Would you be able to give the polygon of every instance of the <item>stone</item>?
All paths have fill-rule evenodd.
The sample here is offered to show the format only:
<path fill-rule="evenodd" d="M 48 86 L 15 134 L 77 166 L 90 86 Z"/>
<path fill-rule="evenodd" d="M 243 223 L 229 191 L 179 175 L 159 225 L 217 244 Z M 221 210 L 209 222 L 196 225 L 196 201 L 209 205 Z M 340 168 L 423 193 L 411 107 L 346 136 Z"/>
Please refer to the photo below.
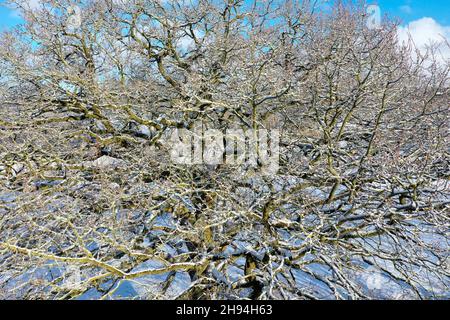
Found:
<path fill-rule="evenodd" d="M 12 166 L 13 174 L 14 175 L 16 175 L 23 171 L 25 167 L 24 164 L 20 163 L 17 163 Z"/>
<path fill-rule="evenodd" d="M 340 141 L 339 140 L 338 145 L 340 149 L 344 149 L 348 147 L 348 142 L 346 141 Z"/>
<path fill-rule="evenodd" d="M 126 164 L 124 160 L 119 159 L 104 155 L 104 156 L 101 157 L 92 162 L 92 166 L 95 168 L 100 169 L 114 169 L 119 167 L 123 167 Z"/>
<path fill-rule="evenodd" d="M 117 183 L 114 182 L 109 184 L 109 188 L 111 188 L 111 189 L 116 191 L 120 190 L 120 185 Z"/>
<path fill-rule="evenodd" d="M 63 183 L 63 180 L 53 180 L 39 179 L 41 180 L 36 180 L 32 182 L 32 186 L 36 187 L 35 188 L 35 189 L 39 189 L 53 187 L 62 183 Z"/>
<path fill-rule="evenodd" d="M 101 121 L 97 120 L 95 120 L 94 123 L 93 128 L 92 128 L 94 132 L 101 133 L 105 132 L 107 131 L 106 127 Z"/>
<path fill-rule="evenodd" d="M 135 122 L 131 122 L 127 125 L 128 129 L 128 132 L 132 133 L 134 136 L 146 139 L 151 139 L 154 135 L 154 127 L 150 128 L 149 126 L 141 124 L 139 124 Z"/>
<path fill-rule="evenodd" d="M 144 125 L 140 125 L 137 127 L 137 131 L 138 135 L 143 137 L 150 138 L 152 137 L 152 134 L 148 126 Z"/>

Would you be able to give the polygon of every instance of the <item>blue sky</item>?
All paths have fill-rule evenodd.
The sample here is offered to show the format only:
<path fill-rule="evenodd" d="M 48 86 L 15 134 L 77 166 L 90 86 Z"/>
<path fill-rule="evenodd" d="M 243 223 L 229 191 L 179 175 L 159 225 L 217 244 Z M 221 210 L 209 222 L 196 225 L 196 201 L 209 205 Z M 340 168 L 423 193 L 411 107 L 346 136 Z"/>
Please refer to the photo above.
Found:
<path fill-rule="evenodd" d="M 0 30 L 4 30 L 7 26 L 14 25 L 14 24 L 19 22 L 19 20 L 18 19 L 13 17 L 14 15 L 11 11 L 1 6 L 0 7 Z M 3 2 L 3 0 L 0 0 L 0 6 Z"/>
<path fill-rule="evenodd" d="M 379 0 L 372 3 L 378 3 L 382 11 L 399 17 L 406 23 L 426 17 L 432 18 L 440 24 L 443 25 L 450 25 L 450 0 Z"/>
<path fill-rule="evenodd" d="M 380 6 L 382 13 L 388 13 L 388 14 L 400 17 L 405 24 L 427 17 L 433 18 L 437 23 L 443 26 L 450 26 L 450 0 L 374 0 L 367 2 L 377 4 Z M 20 23 L 20 18 L 10 10 L 2 6 L 5 0 L 0 0 L 0 30 L 4 30 L 4 29 L 14 25 Z"/>

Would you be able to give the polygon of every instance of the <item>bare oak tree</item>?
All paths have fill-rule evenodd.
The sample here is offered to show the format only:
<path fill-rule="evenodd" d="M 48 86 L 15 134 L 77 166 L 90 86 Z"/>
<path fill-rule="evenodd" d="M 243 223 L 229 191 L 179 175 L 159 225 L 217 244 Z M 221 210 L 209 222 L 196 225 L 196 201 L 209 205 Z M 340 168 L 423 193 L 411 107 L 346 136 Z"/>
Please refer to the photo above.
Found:
<path fill-rule="evenodd" d="M 292 299 L 449 298 L 449 132 L 450 62 L 441 56 L 439 44 L 430 44 L 424 51 L 397 39 L 397 22 L 386 17 L 378 28 L 368 28 L 365 4 L 339 1 L 327 11 L 316 1 L 177 0 L 43 0 L 33 9 L 23 0 L 9 0 L 9 4 L 20 11 L 26 23 L 0 34 L 0 297 L 29 299 L 120 298 L 199 299 Z M 280 131 L 279 173 L 265 176 L 259 162 L 247 166 L 174 164 L 170 158 L 170 134 L 177 129 L 193 130 L 200 125 L 200 129 L 241 129 L 249 133 L 264 129 Z"/>

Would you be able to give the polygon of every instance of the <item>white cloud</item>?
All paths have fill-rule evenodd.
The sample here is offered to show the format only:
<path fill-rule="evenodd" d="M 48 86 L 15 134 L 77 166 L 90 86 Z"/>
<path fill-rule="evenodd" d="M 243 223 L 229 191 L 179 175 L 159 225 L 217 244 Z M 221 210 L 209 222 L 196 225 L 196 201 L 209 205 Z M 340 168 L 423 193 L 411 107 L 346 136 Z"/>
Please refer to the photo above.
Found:
<path fill-rule="evenodd" d="M 411 22 L 405 26 L 400 26 L 398 29 L 398 36 L 401 43 L 406 43 L 410 37 L 417 48 L 423 52 L 425 51 L 426 47 L 432 43 L 439 45 L 439 50 L 443 60 L 450 59 L 450 48 L 446 45 L 446 41 L 450 43 L 450 26 L 444 26 L 435 21 L 433 18 L 425 17 Z"/>
<path fill-rule="evenodd" d="M 412 7 L 408 5 L 402 5 L 404 6 L 400 6 L 400 10 L 404 13 L 409 14 L 411 14 L 413 11 Z"/>
<path fill-rule="evenodd" d="M 31 8 L 35 8 L 39 6 L 41 3 L 41 1 L 39 0 L 29 0 L 28 3 Z"/>
<path fill-rule="evenodd" d="M 42 3 L 42 1 L 40 0 L 22 0 L 18 2 L 23 8 L 32 9 L 37 9 Z M 11 11 L 9 15 L 12 18 L 22 18 L 21 12 L 19 11 L 21 10 L 14 6 L 11 7 L 15 9 Z"/>
<path fill-rule="evenodd" d="M 28 8 L 34 9 L 39 7 L 42 3 L 42 1 L 40 0 L 22 0 L 18 2 L 23 6 L 23 7 Z"/>

